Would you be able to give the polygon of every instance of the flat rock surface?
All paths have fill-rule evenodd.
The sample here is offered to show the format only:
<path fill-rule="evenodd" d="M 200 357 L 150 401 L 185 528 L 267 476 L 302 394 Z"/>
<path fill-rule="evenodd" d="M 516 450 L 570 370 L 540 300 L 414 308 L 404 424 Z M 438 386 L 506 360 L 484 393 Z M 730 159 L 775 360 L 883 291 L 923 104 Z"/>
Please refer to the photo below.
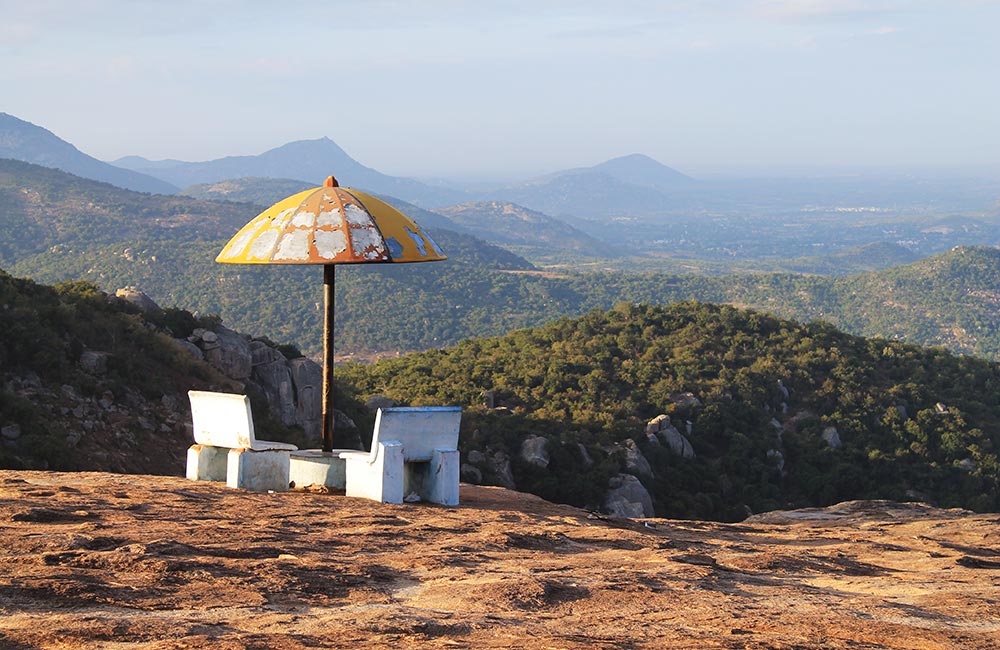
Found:
<path fill-rule="evenodd" d="M 853 502 L 827 508 L 771 513 L 737 524 L 607 518 L 503 489 L 463 485 L 460 508 L 423 504 L 387 505 L 316 491 L 258 494 L 168 477 L 0 471 L 0 648 L 386 648 L 1000 648 L 1000 517 L 912 504 Z"/>

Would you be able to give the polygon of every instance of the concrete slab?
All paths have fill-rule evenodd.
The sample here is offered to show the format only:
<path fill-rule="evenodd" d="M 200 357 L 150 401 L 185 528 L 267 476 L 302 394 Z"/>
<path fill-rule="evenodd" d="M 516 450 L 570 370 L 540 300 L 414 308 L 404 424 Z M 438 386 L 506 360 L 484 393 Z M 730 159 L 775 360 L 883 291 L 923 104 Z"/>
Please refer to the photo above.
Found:
<path fill-rule="evenodd" d="M 324 485 L 331 488 L 344 489 L 346 484 L 346 461 L 340 458 L 340 453 L 355 450 L 337 449 L 327 452 L 317 449 L 291 451 L 289 465 L 289 480 L 293 487 L 306 487 L 310 485 Z"/>

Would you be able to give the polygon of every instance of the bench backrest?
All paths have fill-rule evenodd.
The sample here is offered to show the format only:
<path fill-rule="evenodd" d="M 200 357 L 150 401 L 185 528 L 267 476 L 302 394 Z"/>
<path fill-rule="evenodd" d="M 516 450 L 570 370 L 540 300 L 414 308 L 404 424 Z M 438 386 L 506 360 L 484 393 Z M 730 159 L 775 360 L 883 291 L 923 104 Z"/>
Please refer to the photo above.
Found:
<path fill-rule="evenodd" d="M 379 442 L 398 441 L 402 444 L 404 461 L 429 461 L 435 449 L 457 450 L 461 413 L 461 407 L 395 407 L 378 409 L 372 442 L 373 454 L 378 448 Z"/>
<path fill-rule="evenodd" d="M 194 441 L 198 444 L 220 447 L 253 449 L 255 439 L 251 409 L 248 397 L 244 395 L 199 391 L 189 391 L 192 414 Z"/>

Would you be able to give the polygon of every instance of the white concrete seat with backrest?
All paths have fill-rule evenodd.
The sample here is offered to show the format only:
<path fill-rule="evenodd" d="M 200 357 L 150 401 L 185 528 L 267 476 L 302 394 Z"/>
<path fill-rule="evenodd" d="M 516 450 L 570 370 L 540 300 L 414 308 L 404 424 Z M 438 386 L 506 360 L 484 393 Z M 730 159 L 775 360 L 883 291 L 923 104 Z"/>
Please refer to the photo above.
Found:
<path fill-rule="evenodd" d="M 189 391 L 195 444 L 187 452 L 187 478 L 194 480 L 226 481 L 228 486 L 260 491 L 283 491 L 289 488 L 289 452 L 296 450 L 296 445 L 255 439 L 251 406 L 247 396 L 203 391 Z"/>
<path fill-rule="evenodd" d="M 412 494 L 423 500 L 448 505 L 457 505 L 459 501 L 459 453 L 457 448 L 462 407 L 395 407 L 378 409 L 370 452 L 344 452 L 339 455 L 346 461 L 346 495 L 367 498 L 387 503 L 401 503 Z"/>

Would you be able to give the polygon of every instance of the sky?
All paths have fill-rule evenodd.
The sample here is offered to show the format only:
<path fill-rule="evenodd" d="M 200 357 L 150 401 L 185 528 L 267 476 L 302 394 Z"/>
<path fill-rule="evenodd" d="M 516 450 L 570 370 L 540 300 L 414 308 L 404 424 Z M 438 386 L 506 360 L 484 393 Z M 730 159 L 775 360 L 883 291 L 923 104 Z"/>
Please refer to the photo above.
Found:
<path fill-rule="evenodd" d="M 714 170 L 921 166 L 1000 166 L 1000 0 L 524 0 L 324 0 L 320 1 L 190 0 L 0 0 L 0 110 L 47 128 L 89 154 L 108 161 L 127 155 L 195 161 L 261 152 L 294 140 L 330 137 L 361 163 L 396 176 L 477 178 L 514 177 L 590 165 L 624 154 L 643 153 L 684 172 L 712 174 Z"/>

